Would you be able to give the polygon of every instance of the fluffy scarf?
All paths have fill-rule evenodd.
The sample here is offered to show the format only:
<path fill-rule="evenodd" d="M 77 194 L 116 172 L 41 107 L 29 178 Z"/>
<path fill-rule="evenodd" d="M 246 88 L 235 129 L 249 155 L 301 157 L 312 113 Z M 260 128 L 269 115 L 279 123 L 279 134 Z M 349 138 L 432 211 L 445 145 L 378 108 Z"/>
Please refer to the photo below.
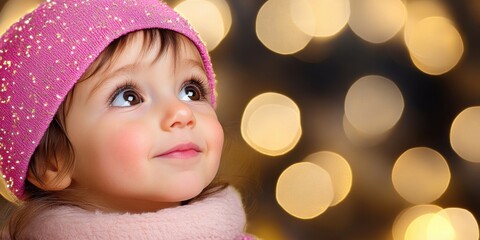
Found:
<path fill-rule="evenodd" d="M 74 207 L 58 207 L 48 211 L 31 224 L 26 231 L 26 239 L 154 239 L 158 240 L 167 239 L 251 239 L 244 234 L 246 220 L 241 199 L 237 191 L 231 187 L 227 188 L 204 199 L 182 206 L 162 210 L 153 213 L 131 214 L 124 214 L 93 212 Z"/>

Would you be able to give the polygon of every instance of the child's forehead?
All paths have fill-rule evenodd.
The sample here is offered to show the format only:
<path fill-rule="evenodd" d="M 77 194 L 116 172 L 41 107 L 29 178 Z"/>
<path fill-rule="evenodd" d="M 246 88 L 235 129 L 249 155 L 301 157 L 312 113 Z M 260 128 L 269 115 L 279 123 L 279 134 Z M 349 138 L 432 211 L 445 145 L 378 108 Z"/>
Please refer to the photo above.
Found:
<path fill-rule="evenodd" d="M 175 41 L 166 41 L 165 37 L 163 40 L 159 37 L 153 39 L 147 40 L 146 35 L 139 31 L 140 32 L 131 33 L 131 37 L 127 39 L 125 46 L 121 49 L 118 49 L 118 56 L 126 58 L 125 61 L 150 62 L 154 62 L 163 56 L 173 56 L 176 60 L 186 58 L 195 58 L 202 61 L 197 49 L 191 41 L 179 33 L 174 33 Z"/>

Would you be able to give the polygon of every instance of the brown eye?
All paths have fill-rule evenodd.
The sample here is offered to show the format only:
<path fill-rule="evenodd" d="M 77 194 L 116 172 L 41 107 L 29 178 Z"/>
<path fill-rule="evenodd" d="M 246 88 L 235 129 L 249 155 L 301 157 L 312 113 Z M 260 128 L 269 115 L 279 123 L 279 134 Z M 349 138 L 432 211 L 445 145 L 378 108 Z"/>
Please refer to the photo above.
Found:
<path fill-rule="evenodd" d="M 131 89 L 124 89 L 119 92 L 116 95 L 113 100 L 111 104 L 111 106 L 118 107 L 127 107 L 136 105 L 143 102 L 143 101 L 140 95 L 135 91 Z"/>
<path fill-rule="evenodd" d="M 202 88 L 199 85 L 198 87 L 198 83 L 193 82 L 185 85 L 181 90 L 179 94 L 179 98 L 184 101 L 198 101 L 204 99 Z"/>

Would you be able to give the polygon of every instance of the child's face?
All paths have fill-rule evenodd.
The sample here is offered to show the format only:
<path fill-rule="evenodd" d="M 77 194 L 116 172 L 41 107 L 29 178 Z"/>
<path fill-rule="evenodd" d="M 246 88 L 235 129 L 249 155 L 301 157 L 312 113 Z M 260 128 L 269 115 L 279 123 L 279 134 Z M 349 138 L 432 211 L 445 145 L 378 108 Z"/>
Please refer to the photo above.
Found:
<path fill-rule="evenodd" d="M 142 34 L 137 34 L 110 69 L 98 73 L 88 80 L 78 83 L 72 96 L 72 104 L 66 118 L 67 133 L 74 149 L 76 159 L 71 187 L 84 192 L 85 199 L 113 211 L 128 211 L 133 212 L 154 211 L 159 209 L 178 205 L 180 201 L 187 200 L 199 194 L 213 179 L 218 169 L 223 143 L 223 131 L 211 104 L 206 76 L 202 66 L 202 62 L 195 47 L 186 38 L 181 38 L 178 51 L 170 46 L 158 61 L 154 61 L 158 51 L 151 51 L 140 57 L 143 40 Z"/>

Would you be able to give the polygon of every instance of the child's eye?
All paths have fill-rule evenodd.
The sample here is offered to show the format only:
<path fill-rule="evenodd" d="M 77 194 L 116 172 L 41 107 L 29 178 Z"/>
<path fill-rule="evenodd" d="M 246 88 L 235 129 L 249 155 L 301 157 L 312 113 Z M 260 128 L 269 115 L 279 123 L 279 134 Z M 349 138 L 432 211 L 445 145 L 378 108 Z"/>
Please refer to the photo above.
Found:
<path fill-rule="evenodd" d="M 195 80 L 191 80 L 187 82 L 186 82 L 182 88 L 179 94 L 179 98 L 184 101 L 198 101 L 206 99 L 205 96 L 205 89 L 203 85 Z"/>
<path fill-rule="evenodd" d="M 141 97 L 135 90 L 131 89 L 125 89 L 118 91 L 114 96 L 112 101 L 111 102 L 111 106 L 118 107 L 127 107 L 136 105 L 143 102 L 143 100 Z"/>

